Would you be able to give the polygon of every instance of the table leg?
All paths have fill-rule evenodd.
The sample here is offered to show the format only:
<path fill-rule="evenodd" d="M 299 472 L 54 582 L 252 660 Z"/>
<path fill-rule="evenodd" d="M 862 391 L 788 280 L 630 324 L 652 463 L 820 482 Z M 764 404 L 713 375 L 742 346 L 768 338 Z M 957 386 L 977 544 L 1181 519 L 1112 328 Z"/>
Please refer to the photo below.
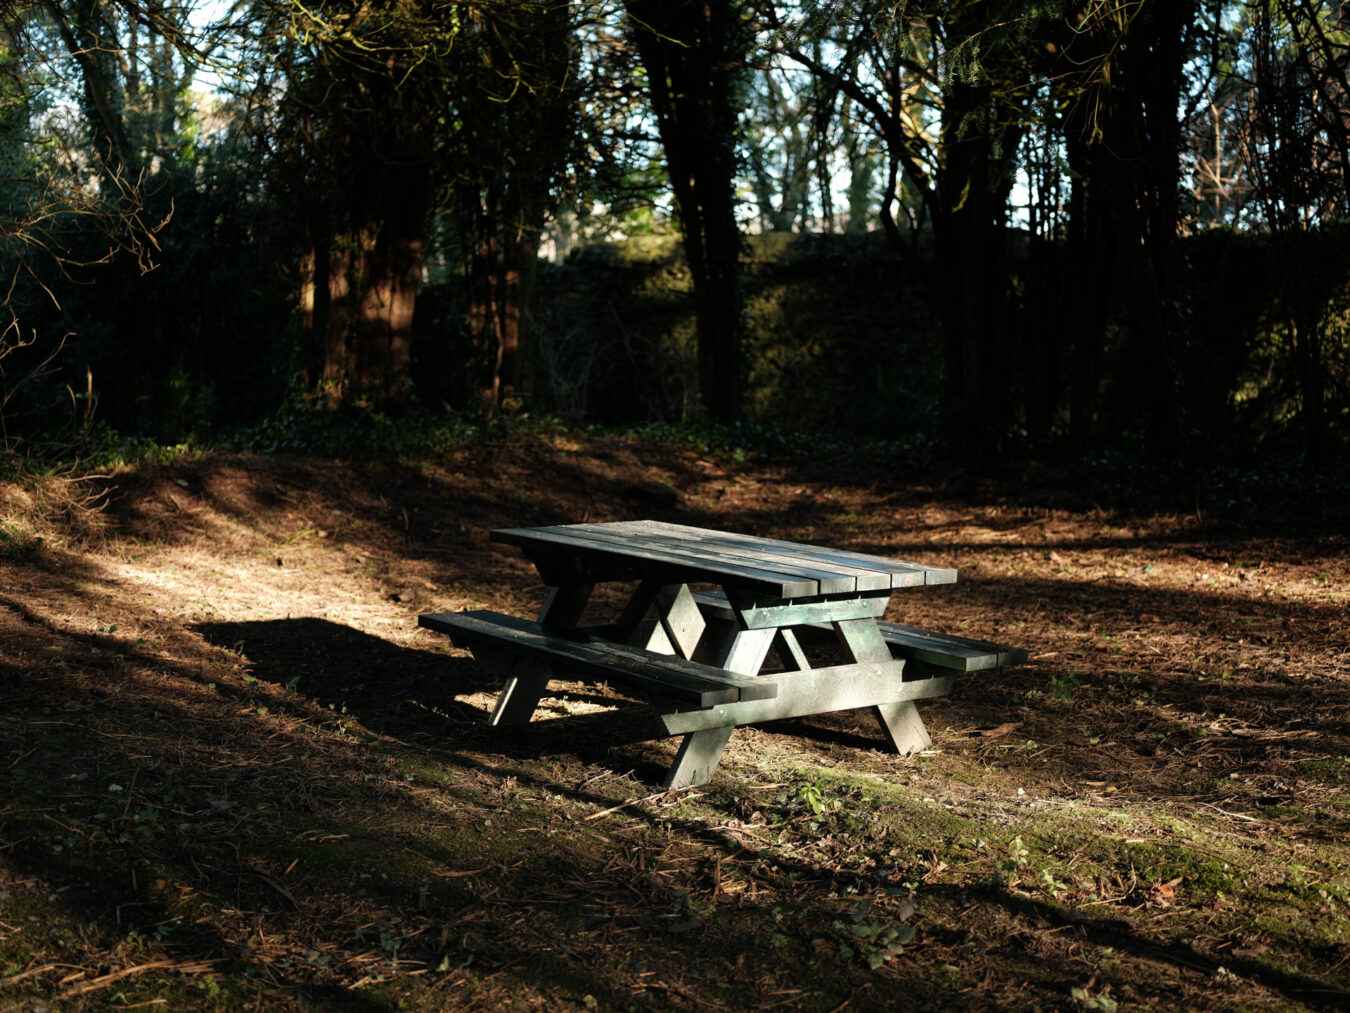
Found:
<path fill-rule="evenodd" d="M 716 666 L 741 675 L 757 675 L 761 668 L 778 631 L 774 628 L 756 629 L 749 630 L 736 628 L 732 631 L 715 662 Z"/>
<path fill-rule="evenodd" d="M 480 647 L 474 651 L 476 660 L 487 670 L 505 676 L 505 684 L 497 699 L 488 723 L 492 726 L 514 726 L 528 724 L 546 689 L 552 673 L 545 663 L 528 659 L 514 658 L 504 652 L 493 651 Z"/>
<path fill-rule="evenodd" d="M 931 740 L 912 700 L 873 706 L 873 711 L 895 751 L 901 755 L 909 755 L 931 746 Z"/>
<path fill-rule="evenodd" d="M 931 746 L 931 739 L 913 701 L 877 705 L 872 708 L 874 714 L 895 751 L 901 755 L 908 755 Z M 835 621 L 834 627 L 841 642 L 856 662 L 890 660 L 892 655 L 874 619 Z"/>
<path fill-rule="evenodd" d="M 801 647 L 795 633 L 788 627 L 778 629 L 775 644 L 785 668 L 791 670 L 805 671 L 812 667 Z"/>
<path fill-rule="evenodd" d="M 697 731 L 684 736 L 675 758 L 661 785 L 666 788 L 681 788 L 704 783 L 709 780 L 719 761 L 731 736 L 733 728 L 728 726 Z"/>
<path fill-rule="evenodd" d="M 705 630 L 706 623 L 687 586 L 681 584 L 663 586 L 656 595 L 657 615 L 666 635 L 681 657 L 688 659 L 693 657 Z"/>
<path fill-rule="evenodd" d="M 555 586 L 551 588 L 538 620 L 542 626 L 558 629 L 573 629 L 577 626 L 594 587 L 593 583 L 575 582 Z"/>

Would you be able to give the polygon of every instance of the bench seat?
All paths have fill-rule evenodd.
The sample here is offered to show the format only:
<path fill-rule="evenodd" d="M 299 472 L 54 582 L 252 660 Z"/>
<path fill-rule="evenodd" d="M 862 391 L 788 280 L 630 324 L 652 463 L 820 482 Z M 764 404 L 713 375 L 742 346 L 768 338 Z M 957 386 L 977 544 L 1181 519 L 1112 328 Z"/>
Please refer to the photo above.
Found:
<path fill-rule="evenodd" d="M 949 671 L 970 672 L 989 670 L 1024 663 L 1028 657 L 1026 650 L 973 639 L 964 638 L 886 622 L 877 622 L 882 636 L 897 657 Z M 725 621 L 735 621 L 735 612 L 722 591 L 698 591 L 692 596 L 706 616 Z M 827 632 L 831 629 L 829 623 L 811 624 L 806 628 Z"/>
<path fill-rule="evenodd" d="M 539 623 L 484 609 L 455 613 L 437 613 L 419 615 L 419 626 L 447 634 L 456 646 L 505 652 L 512 657 L 527 657 L 541 661 L 553 670 L 570 672 L 597 680 L 629 685 L 647 694 L 703 708 L 749 700 L 774 699 L 778 689 L 772 678 L 748 677 L 673 656 L 656 655 L 644 649 L 620 644 L 581 634 L 564 635 L 544 629 Z"/>

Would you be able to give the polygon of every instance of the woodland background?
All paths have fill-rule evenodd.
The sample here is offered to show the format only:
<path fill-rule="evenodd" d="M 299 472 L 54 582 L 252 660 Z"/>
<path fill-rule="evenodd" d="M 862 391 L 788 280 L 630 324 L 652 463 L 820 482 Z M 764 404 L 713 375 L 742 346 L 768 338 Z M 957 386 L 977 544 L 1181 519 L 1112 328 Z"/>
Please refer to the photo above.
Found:
<path fill-rule="evenodd" d="M 1350 471 L 1350 251 L 1346 246 L 1350 28 L 1343 5 L 1322 0 L 828 3 L 356 0 L 0 0 L 0 206 L 5 312 L 0 330 L 0 1013 L 148 1008 L 222 1010 L 893 1010 L 899 995 L 915 1010 L 1350 1010 Z M 529 561 L 489 540 L 496 528 L 645 517 L 955 567 L 960 583 L 897 593 L 889 620 L 1026 648 L 1028 664 L 970 675 L 923 709 L 934 747 L 910 758 L 890 754 L 866 711 L 740 728 L 710 783 L 675 793 L 654 788 L 676 744 L 647 738 L 645 707 L 600 684 L 559 681 L 519 734 L 486 725 L 499 686 L 417 616 L 473 608 L 536 615 L 545 593 Z"/>
<path fill-rule="evenodd" d="M 908 455 L 1134 461 L 1188 467 L 1325 469 L 1350 439 L 1350 247 L 1346 244 L 1350 39 L 1343 4 L 1326 0 L 1015 2 L 1005 0 L 797 3 L 543 0 L 175 3 L 164 0 L 8 0 L 0 36 L 1 221 L 7 328 L 0 337 L 0 431 L 9 464 L 186 445 L 308 449 L 309 434 L 450 426 L 531 416 L 582 424 L 733 425 L 822 441 L 882 441 Z"/>

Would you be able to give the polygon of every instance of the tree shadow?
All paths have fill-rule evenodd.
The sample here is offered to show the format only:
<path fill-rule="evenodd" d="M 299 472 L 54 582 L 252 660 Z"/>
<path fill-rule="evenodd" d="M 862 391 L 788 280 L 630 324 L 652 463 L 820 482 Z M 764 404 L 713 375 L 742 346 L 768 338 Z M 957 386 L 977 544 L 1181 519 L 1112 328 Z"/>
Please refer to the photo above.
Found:
<path fill-rule="evenodd" d="M 462 698 L 496 694 L 502 687 L 501 677 L 484 673 L 474 660 L 432 650 L 402 647 L 375 636 L 322 618 L 198 624 L 192 628 L 214 645 L 237 653 L 253 677 L 301 695 L 337 716 L 355 719 L 371 733 L 442 750 L 463 747 L 485 748 L 517 758 L 558 754 L 602 764 L 612 749 L 657 739 L 662 735 L 646 705 L 609 692 L 603 685 L 567 680 L 553 680 L 532 721 L 526 726 L 490 727 L 483 699 L 468 702 Z M 644 765 L 644 774 L 657 773 L 659 760 Z"/>

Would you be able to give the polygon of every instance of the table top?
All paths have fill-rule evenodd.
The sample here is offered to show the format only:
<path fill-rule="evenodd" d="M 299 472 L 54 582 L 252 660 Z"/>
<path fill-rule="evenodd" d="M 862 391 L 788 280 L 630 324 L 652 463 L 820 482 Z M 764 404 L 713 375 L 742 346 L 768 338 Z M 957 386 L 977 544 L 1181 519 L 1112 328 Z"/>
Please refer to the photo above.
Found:
<path fill-rule="evenodd" d="M 885 592 L 895 588 L 956 582 L 954 569 L 850 551 L 655 521 L 627 521 L 495 530 L 490 540 L 520 547 L 543 571 L 546 561 L 567 559 L 588 567 L 596 578 L 653 577 L 681 583 L 706 582 L 786 599 L 793 598 Z"/>

